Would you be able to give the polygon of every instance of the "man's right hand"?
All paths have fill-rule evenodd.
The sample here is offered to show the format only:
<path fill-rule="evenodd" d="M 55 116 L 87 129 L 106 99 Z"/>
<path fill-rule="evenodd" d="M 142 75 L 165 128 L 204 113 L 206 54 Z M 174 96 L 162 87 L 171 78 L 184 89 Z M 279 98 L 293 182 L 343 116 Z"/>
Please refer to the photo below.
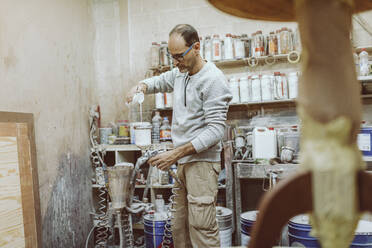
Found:
<path fill-rule="evenodd" d="M 136 85 L 137 86 L 132 87 L 130 91 L 129 92 L 126 97 L 126 101 L 127 103 L 131 103 L 135 94 L 141 92 L 143 92 L 145 94 L 147 89 L 147 85 L 144 83 L 140 83 Z"/>

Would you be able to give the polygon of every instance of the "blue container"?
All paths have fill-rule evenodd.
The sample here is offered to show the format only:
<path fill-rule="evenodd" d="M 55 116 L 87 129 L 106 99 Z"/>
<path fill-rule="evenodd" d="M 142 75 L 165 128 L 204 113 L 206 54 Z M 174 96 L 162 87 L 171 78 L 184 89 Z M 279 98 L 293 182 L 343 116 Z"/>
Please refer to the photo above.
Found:
<path fill-rule="evenodd" d="M 315 237 L 310 236 L 311 227 L 312 226 L 308 224 L 310 219 L 305 215 L 300 215 L 293 218 L 289 221 L 288 228 L 289 244 L 292 246 L 299 246 L 319 248 L 321 247 L 319 243 Z M 367 221 L 363 220 L 360 220 L 356 231 L 354 240 L 352 241 L 351 248 L 372 248 L 372 222 Z"/>
<path fill-rule="evenodd" d="M 252 229 L 257 217 L 258 211 L 249 211 L 241 214 L 240 220 L 241 228 L 241 245 L 243 246 L 247 246 L 249 242 Z"/>
<path fill-rule="evenodd" d="M 156 215 L 150 215 L 148 214 L 144 216 L 144 228 L 145 238 L 146 248 L 159 248 L 163 247 L 164 236 L 165 226 L 167 222 L 166 218 L 163 216 L 157 213 L 154 214 Z M 168 247 L 173 248 L 173 241 L 171 237 L 170 240 L 170 244 L 168 244 Z M 164 246 L 165 248 L 166 244 L 164 241 Z"/>

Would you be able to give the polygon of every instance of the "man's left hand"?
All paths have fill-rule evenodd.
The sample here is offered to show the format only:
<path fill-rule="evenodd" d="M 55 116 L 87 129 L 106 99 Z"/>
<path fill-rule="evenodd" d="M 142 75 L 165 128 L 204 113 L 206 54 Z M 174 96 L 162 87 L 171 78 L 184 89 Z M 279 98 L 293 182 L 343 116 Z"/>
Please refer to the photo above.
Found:
<path fill-rule="evenodd" d="M 175 164 L 179 158 L 178 157 L 176 154 L 177 153 L 176 150 L 170 150 L 172 151 L 167 151 L 159 154 L 149 159 L 148 163 L 152 166 L 156 167 L 161 170 L 165 170 L 164 171 L 169 169 L 171 165 Z"/>

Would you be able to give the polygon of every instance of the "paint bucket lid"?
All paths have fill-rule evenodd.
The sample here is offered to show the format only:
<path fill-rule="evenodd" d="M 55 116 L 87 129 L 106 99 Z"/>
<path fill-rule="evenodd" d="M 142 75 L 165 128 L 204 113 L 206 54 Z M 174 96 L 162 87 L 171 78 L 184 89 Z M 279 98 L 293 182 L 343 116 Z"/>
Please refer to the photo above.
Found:
<path fill-rule="evenodd" d="M 145 221 L 167 221 L 168 219 L 167 213 L 165 212 L 156 212 L 153 214 L 147 214 L 143 217 Z"/>
<path fill-rule="evenodd" d="M 309 222 L 310 224 L 309 220 L 309 216 L 304 214 L 305 215 L 299 215 L 292 218 L 291 218 L 290 222 L 297 224 L 308 225 L 310 225 Z"/>
<path fill-rule="evenodd" d="M 242 213 L 241 216 L 241 220 L 243 220 L 256 221 L 258 214 L 258 210 L 253 210 L 255 211 L 250 211 Z"/>
<path fill-rule="evenodd" d="M 151 129 L 152 127 L 152 125 L 148 122 L 141 122 L 137 124 L 134 126 L 134 129 Z"/>
<path fill-rule="evenodd" d="M 216 209 L 216 214 L 217 218 L 219 217 L 232 216 L 232 210 L 229 209 L 224 207 L 217 206 Z"/>
<path fill-rule="evenodd" d="M 363 234 L 364 235 L 372 235 L 372 223 L 371 221 L 361 220 L 360 220 L 356 229 L 355 233 L 359 235 Z"/>

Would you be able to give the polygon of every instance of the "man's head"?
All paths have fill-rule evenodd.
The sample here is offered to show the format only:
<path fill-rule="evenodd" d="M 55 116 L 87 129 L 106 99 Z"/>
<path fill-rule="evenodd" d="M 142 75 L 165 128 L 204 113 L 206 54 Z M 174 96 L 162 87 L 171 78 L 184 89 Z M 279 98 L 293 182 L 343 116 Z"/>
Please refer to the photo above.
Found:
<path fill-rule="evenodd" d="M 199 37 L 197 31 L 191 25 L 185 24 L 179 24 L 173 28 L 169 35 L 169 39 L 168 43 L 169 53 L 173 59 L 174 65 L 178 67 L 181 72 L 191 71 L 191 70 L 201 58 L 199 54 L 200 46 Z"/>

